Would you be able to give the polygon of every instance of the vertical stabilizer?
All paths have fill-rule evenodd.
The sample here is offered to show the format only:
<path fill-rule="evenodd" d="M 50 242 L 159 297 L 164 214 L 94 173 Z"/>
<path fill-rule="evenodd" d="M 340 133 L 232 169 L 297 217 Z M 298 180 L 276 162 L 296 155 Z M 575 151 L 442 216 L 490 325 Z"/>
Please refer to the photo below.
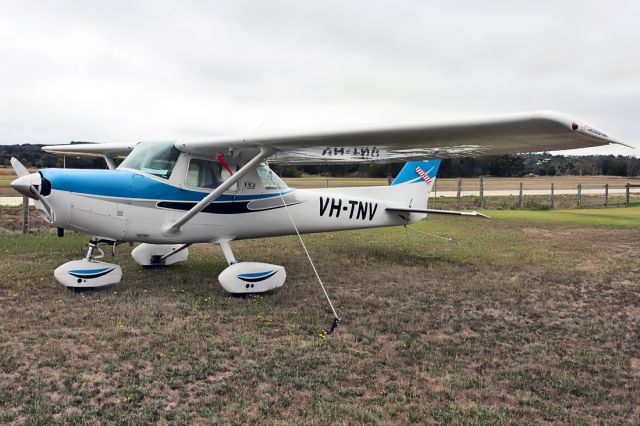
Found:
<path fill-rule="evenodd" d="M 393 181 L 391 185 L 390 200 L 399 206 L 413 208 L 427 208 L 428 199 L 435 183 L 437 173 L 440 166 L 441 160 L 429 160 L 425 161 L 415 161 L 407 162 Z"/>

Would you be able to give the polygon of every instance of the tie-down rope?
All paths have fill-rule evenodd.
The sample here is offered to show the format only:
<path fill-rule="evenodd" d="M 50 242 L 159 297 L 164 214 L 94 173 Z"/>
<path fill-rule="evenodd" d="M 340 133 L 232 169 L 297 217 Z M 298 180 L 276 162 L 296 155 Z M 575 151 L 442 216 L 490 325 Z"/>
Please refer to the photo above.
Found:
<path fill-rule="evenodd" d="M 450 253 L 453 249 L 453 246 L 454 242 L 452 238 L 446 237 L 441 236 L 433 234 L 417 229 L 405 225 L 404 227 L 406 231 L 410 230 L 419 233 L 439 239 L 444 240 L 447 242 L 447 248 Z M 407 236 L 409 235 L 407 231 Z"/>
<path fill-rule="evenodd" d="M 331 334 L 337 327 L 341 323 L 341 319 L 338 315 L 336 310 L 328 294 L 311 257 L 302 238 L 294 219 L 288 207 L 281 191 L 279 185 L 274 185 L 279 191 L 279 195 L 287 212 L 293 227 L 298 237 L 306 255 L 318 281 L 330 307 L 334 316 L 334 320 L 331 328 L 328 334 Z M 273 179 L 273 174 L 270 170 L 269 177 L 270 175 L 270 184 L 274 184 Z"/>

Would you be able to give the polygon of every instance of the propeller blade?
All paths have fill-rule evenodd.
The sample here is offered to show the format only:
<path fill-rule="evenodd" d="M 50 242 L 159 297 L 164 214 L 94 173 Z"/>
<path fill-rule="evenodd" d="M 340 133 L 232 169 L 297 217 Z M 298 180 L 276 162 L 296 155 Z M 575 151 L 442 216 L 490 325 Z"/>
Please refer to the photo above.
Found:
<path fill-rule="evenodd" d="M 12 157 L 10 161 L 11 164 L 18 177 L 22 177 L 27 175 L 31 173 L 28 170 L 19 160 L 14 157 Z"/>

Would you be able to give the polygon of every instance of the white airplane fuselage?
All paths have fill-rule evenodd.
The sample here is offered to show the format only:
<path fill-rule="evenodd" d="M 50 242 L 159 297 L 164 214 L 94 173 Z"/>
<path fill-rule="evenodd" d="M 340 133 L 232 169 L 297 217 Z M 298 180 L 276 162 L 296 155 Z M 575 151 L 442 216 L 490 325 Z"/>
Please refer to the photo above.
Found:
<path fill-rule="evenodd" d="M 168 235 L 162 232 L 163 226 L 176 220 L 210 192 L 189 188 L 139 171 L 121 170 L 94 170 L 44 169 L 40 173 L 51 185 L 51 192 L 45 197 L 54 212 L 53 226 L 64 228 L 121 241 L 144 242 L 154 244 L 166 244 L 214 242 L 295 234 L 291 216 L 300 233 L 310 233 L 402 225 L 422 219 L 424 214 L 397 215 L 384 210 L 389 202 L 406 192 L 409 188 L 387 186 L 379 187 L 322 189 L 263 188 L 256 176 L 246 175 L 235 190 L 225 193 L 181 228 L 180 232 Z"/>
<path fill-rule="evenodd" d="M 269 237 L 301 233 L 326 232 L 410 224 L 426 217 L 428 200 L 441 160 L 407 162 L 390 186 L 296 190 L 288 187 L 262 160 L 262 153 L 240 166 L 240 161 L 229 165 L 220 153 L 217 160 L 180 153 L 172 146 L 142 146 L 122 163 L 120 168 L 107 170 L 43 169 L 33 174 L 17 161 L 11 160 L 19 177 L 12 184 L 13 189 L 35 199 L 36 208 L 50 223 L 60 229 L 69 229 L 92 235 L 85 259 L 68 261 L 56 269 L 53 274 L 60 283 L 69 288 L 92 288 L 119 283 L 122 277 L 122 269 L 119 265 L 100 261 L 103 253 L 98 244 L 124 242 L 141 242 L 130 254 L 137 263 L 145 267 L 164 267 L 187 259 L 189 245 L 193 243 L 219 243 L 229 266 L 219 275 L 218 280 L 226 292 L 237 294 L 264 292 L 283 286 L 286 278 L 285 267 L 259 262 L 237 262 L 229 243 L 234 240 Z M 472 215 L 478 213 L 443 212 Z"/>

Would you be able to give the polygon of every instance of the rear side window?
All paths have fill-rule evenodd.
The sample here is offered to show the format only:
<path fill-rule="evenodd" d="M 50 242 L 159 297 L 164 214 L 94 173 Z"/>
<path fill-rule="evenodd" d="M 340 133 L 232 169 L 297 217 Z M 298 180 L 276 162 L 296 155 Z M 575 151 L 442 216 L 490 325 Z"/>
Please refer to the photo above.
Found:
<path fill-rule="evenodd" d="M 267 164 L 261 163 L 256 169 L 258 175 L 263 185 L 266 190 L 275 190 L 285 188 L 287 188 L 287 186 L 281 178 L 277 175 L 269 168 Z"/>
<path fill-rule="evenodd" d="M 186 179 L 186 185 L 192 187 L 198 188 L 213 189 L 217 188 L 220 184 L 230 177 L 229 173 L 221 167 L 221 165 L 216 161 L 208 160 L 204 159 L 192 158 L 189 163 Z M 233 184 L 227 191 L 237 191 L 237 184 Z M 233 168 L 237 169 L 237 167 L 231 166 Z"/>

